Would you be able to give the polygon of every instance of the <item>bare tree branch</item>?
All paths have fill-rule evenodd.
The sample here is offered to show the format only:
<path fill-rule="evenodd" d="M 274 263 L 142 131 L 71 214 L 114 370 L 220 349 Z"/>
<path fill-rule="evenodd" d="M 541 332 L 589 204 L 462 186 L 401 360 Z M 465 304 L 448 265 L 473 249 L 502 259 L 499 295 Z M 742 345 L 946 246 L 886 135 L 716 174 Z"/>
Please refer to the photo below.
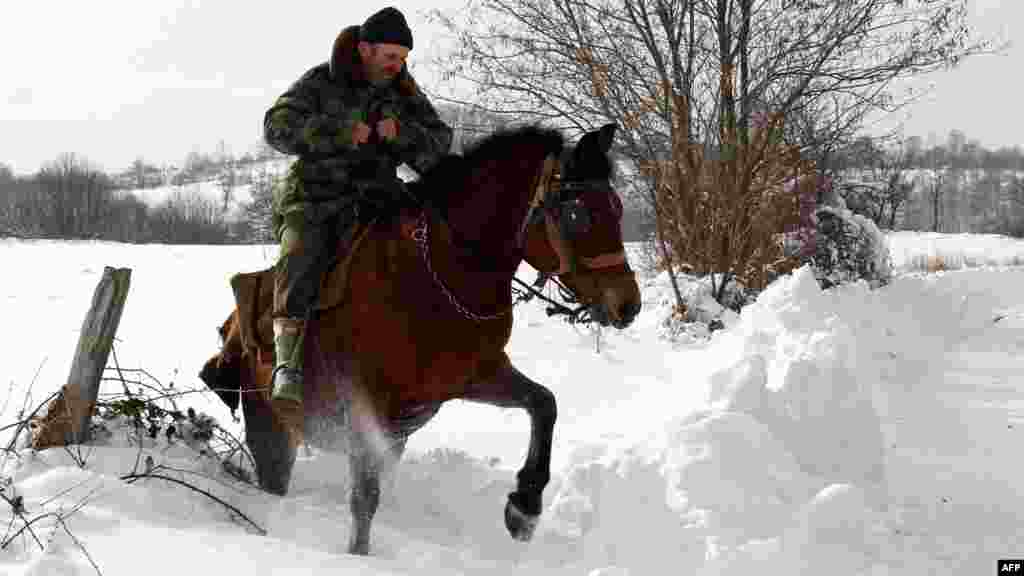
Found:
<path fill-rule="evenodd" d="M 458 15 L 433 11 L 433 17 L 457 37 L 456 49 L 435 63 L 449 76 L 474 86 L 473 104 L 529 122 L 539 122 L 576 132 L 610 121 L 620 124 L 620 152 L 634 180 L 628 185 L 656 215 L 663 263 L 693 266 L 698 273 L 720 273 L 716 297 L 734 276 L 750 281 L 778 258 L 774 238 L 795 221 L 799 194 L 807 193 L 811 175 L 826 172 L 836 151 L 852 139 L 872 111 L 898 109 L 905 101 L 892 91 L 896 79 L 948 68 L 968 56 L 992 50 L 991 42 L 973 40 L 966 24 L 966 0 L 849 0 L 842 2 L 815 2 L 807 0 L 471 0 Z"/>
<path fill-rule="evenodd" d="M 217 503 L 223 506 L 253 527 L 259 534 L 263 535 L 267 534 L 266 530 L 261 527 L 252 520 L 244 513 L 236 507 L 207 491 L 197 487 L 189 483 L 172 477 L 157 473 L 149 472 L 140 474 L 134 473 L 123 475 L 121 479 L 133 484 L 137 480 L 149 478 L 158 479 L 180 485 L 205 496 Z M 162 467 L 158 466 L 152 470 L 158 470 Z"/>

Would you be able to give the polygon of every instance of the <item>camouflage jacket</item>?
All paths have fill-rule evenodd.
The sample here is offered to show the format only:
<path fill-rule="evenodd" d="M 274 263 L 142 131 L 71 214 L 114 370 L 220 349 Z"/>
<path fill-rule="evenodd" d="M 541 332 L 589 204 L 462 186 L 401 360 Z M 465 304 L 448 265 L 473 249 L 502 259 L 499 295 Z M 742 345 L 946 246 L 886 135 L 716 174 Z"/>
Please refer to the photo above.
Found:
<path fill-rule="evenodd" d="M 309 70 L 282 95 L 264 115 L 264 136 L 269 145 L 282 153 L 299 156 L 289 168 L 287 176 L 274 191 L 274 210 L 276 219 L 299 212 L 312 221 L 321 220 L 349 202 L 352 181 L 368 165 L 374 165 L 374 173 L 396 177 L 397 166 L 404 162 L 420 173 L 449 152 L 453 131 L 440 118 L 428 99 L 417 87 L 405 69 L 389 86 L 376 87 L 350 71 L 358 64 L 357 53 L 350 66 L 335 67 L 335 62 L 321 64 Z M 400 126 L 397 140 L 388 144 L 390 152 L 372 145 L 352 146 L 351 131 L 356 122 L 363 122 L 372 128 L 378 119 L 394 117 Z M 332 67 L 341 72 L 334 75 Z"/>

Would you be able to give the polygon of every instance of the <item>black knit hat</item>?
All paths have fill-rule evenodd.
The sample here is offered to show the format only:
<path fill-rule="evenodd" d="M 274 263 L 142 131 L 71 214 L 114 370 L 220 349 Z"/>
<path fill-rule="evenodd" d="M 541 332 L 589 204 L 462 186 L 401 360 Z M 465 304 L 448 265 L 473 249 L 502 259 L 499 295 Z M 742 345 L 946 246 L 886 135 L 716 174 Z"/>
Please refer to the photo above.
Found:
<path fill-rule="evenodd" d="M 411 50 L 413 46 L 413 36 L 404 16 L 399 10 L 393 7 L 387 7 L 370 16 L 363 24 L 360 30 L 360 40 L 372 43 L 383 43 L 398 44 Z"/>

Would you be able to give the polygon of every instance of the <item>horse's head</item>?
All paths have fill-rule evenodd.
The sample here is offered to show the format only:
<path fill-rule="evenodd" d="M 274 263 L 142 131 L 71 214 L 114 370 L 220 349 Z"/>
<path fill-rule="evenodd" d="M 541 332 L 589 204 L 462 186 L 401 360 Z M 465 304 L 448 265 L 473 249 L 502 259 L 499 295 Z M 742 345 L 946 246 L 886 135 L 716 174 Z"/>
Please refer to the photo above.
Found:
<path fill-rule="evenodd" d="M 600 129 L 584 134 L 575 146 L 565 150 L 560 159 L 548 158 L 527 222 L 526 261 L 542 273 L 556 274 L 580 302 L 589 307 L 592 318 L 601 324 L 624 328 L 634 320 L 641 308 L 641 296 L 634 272 L 630 269 L 623 245 L 621 221 L 623 214 L 622 203 L 611 184 L 612 164 L 608 154 L 616 129 L 616 124 L 608 124 Z"/>

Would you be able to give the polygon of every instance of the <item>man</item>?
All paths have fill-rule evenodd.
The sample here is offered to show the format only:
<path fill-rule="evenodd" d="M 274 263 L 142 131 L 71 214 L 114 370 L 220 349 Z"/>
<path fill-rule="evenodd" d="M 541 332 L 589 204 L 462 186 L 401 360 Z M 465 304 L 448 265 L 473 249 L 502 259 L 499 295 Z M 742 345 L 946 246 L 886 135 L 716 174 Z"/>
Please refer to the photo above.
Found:
<path fill-rule="evenodd" d="M 275 273 L 273 324 L 275 351 L 272 398 L 276 406 L 291 410 L 302 408 L 302 338 L 307 314 L 315 300 L 321 278 L 333 257 L 341 229 L 353 222 L 356 196 L 392 196 L 402 188 L 395 171 L 402 162 L 422 173 L 449 151 L 453 130 L 443 122 L 407 70 L 406 59 L 413 46 L 412 34 L 401 12 L 390 6 L 370 16 L 362 25 L 345 27 L 335 41 L 330 60 L 309 70 L 280 97 L 264 116 L 265 141 L 280 152 L 299 156 L 290 166 L 286 179 L 274 192 L 274 229 L 281 246 Z"/>

